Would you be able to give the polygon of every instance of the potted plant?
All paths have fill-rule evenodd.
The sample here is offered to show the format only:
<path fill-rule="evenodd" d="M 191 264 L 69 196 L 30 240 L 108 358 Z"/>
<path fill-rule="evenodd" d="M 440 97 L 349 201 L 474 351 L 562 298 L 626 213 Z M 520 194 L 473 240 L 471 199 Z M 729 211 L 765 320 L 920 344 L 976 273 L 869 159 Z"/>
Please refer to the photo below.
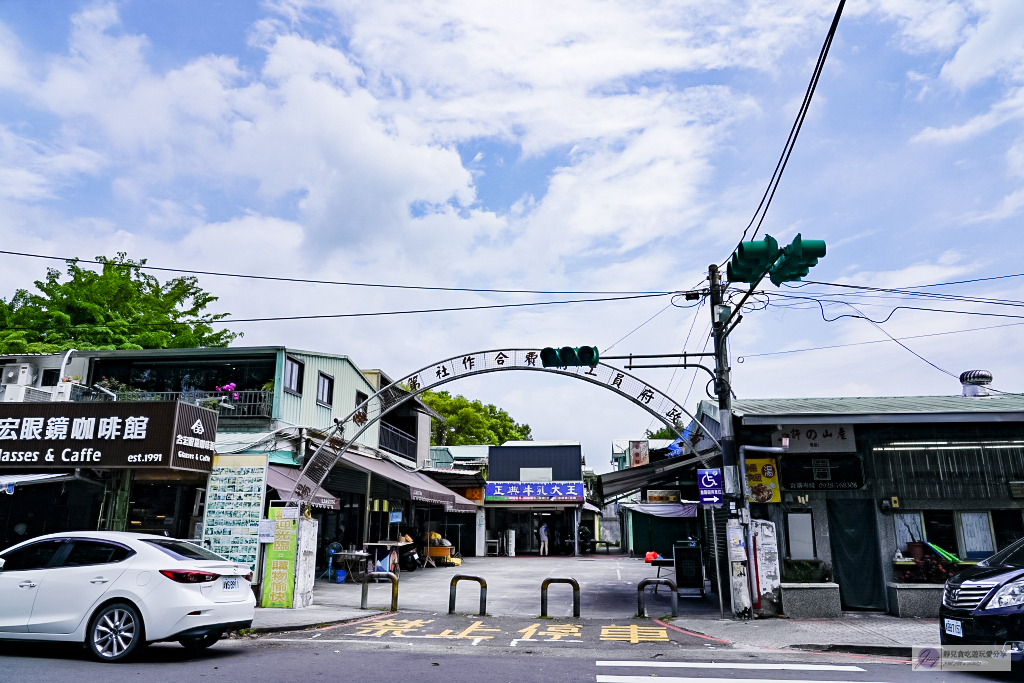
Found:
<path fill-rule="evenodd" d="M 907 544 L 907 554 L 917 563 L 921 562 L 924 556 L 925 548 L 925 543 L 919 540 L 911 527 L 902 516 L 896 517 L 904 527 L 911 539 Z"/>

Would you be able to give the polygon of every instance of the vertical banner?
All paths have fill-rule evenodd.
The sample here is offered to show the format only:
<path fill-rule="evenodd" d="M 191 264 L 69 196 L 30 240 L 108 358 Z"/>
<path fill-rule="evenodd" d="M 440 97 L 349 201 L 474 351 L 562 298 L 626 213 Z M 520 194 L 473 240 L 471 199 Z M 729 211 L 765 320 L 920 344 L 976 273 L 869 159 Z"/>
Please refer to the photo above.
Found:
<path fill-rule="evenodd" d="M 203 546 L 213 552 L 238 563 L 247 564 L 254 573 L 254 582 L 258 581 L 257 568 L 259 553 L 258 531 L 264 503 L 269 456 L 265 455 L 232 455 L 214 456 L 212 470 L 209 477 L 203 529 Z"/>
<path fill-rule="evenodd" d="M 297 508 L 272 507 L 269 511 L 269 519 L 274 521 L 274 540 L 266 546 L 264 561 L 263 585 L 261 606 L 273 608 L 289 608 L 293 606 L 297 535 Z"/>
<path fill-rule="evenodd" d="M 637 467 L 649 464 L 649 443 L 646 439 L 641 441 L 630 441 L 629 443 L 631 462 L 631 467 Z"/>

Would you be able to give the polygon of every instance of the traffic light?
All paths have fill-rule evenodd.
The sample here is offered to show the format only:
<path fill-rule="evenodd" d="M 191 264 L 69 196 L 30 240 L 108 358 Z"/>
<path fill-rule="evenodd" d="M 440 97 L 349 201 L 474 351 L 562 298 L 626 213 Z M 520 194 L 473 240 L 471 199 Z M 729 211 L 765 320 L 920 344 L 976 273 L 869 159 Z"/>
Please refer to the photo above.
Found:
<path fill-rule="evenodd" d="M 727 279 L 731 282 L 743 282 L 756 285 L 779 257 L 779 248 L 776 240 L 767 234 L 762 241 L 748 241 L 740 243 L 727 266 Z"/>
<path fill-rule="evenodd" d="M 577 348 L 565 346 L 559 349 L 547 347 L 542 350 L 540 355 L 543 367 L 596 366 L 599 362 L 599 349 L 595 346 L 582 346 Z"/>
<path fill-rule="evenodd" d="M 810 268 L 817 264 L 818 259 L 826 255 L 826 243 L 821 240 L 802 240 L 801 234 L 797 234 L 792 243 L 782 249 L 782 256 L 769 272 L 770 281 L 777 286 L 784 282 L 798 281 L 808 274 Z"/>

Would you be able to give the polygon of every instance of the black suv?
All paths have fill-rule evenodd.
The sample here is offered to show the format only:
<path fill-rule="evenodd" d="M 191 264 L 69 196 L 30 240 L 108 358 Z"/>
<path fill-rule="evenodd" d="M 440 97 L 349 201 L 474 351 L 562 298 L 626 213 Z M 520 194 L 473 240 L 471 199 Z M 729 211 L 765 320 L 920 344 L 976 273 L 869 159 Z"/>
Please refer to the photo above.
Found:
<path fill-rule="evenodd" d="M 1013 661 L 1019 661 L 1024 655 L 1024 538 L 953 577 L 946 582 L 940 612 L 940 636 L 942 645 L 1001 645 L 1010 644 Z"/>

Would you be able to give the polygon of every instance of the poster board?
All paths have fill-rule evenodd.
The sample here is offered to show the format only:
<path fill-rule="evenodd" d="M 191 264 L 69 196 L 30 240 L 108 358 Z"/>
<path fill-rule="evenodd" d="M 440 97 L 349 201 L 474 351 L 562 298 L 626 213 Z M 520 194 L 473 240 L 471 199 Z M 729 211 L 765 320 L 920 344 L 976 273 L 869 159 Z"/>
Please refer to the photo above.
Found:
<path fill-rule="evenodd" d="M 259 537 L 259 525 L 264 505 L 268 464 L 268 455 L 232 455 L 214 456 L 212 470 L 208 482 L 202 540 L 205 548 L 234 562 L 248 565 L 253 572 L 253 581 L 258 583 Z"/>
<path fill-rule="evenodd" d="M 774 458 L 752 458 L 748 457 L 745 462 L 746 470 L 745 475 L 748 493 L 748 501 L 758 503 L 781 503 L 781 492 L 778 467 Z"/>
<path fill-rule="evenodd" d="M 298 522 L 297 515 L 292 514 L 286 515 L 286 511 L 294 511 L 298 508 L 272 507 L 267 514 L 275 523 L 273 542 L 266 545 L 263 568 L 265 580 L 263 582 L 260 607 L 279 608 L 293 608 L 296 563 L 297 529 Z"/>

